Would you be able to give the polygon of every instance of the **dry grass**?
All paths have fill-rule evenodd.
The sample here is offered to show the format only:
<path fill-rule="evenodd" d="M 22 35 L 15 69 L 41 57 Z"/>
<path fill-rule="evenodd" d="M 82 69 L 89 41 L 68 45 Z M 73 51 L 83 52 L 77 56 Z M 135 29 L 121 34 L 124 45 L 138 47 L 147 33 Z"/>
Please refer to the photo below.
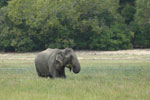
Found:
<path fill-rule="evenodd" d="M 150 100 L 150 94 L 149 96 L 150 90 L 150 50 L 132 50 L 134 51 L 128 50 L 130 51 L 105 52 L 86 51 L 78 51 L 77 54 L 82 67 L 81 73 L 77 74 L 70 73 L 68 69 L 66 69 L 67 79 L 51 79 L 39 78 L 36 73 L 33 62 L 34 58 L 37 53 L 1 53 L 0 56 L 0 100 Z M 139 51 L 136 54 L 135 51 Z"/>

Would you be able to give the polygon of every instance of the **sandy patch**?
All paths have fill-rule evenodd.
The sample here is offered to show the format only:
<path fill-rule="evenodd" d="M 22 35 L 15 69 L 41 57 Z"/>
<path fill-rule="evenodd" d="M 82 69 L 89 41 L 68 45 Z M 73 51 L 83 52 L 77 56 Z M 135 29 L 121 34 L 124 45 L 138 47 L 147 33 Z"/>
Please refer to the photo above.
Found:
<path fill-rule="evenodd" d="M 133 50 L 127 50 L 111 51 L 86 51 L 88 50 L 84 51 L 76 51 L 76 53 L 78 57 L 79 60 L 85 59 L 94 60 L 113 60 L 124 59 L 143 60 L 150 60 L 150 49 L 135 49 Z M 14 60 L 19 60 L 34 61 L 34 59 L 38 52 L 33 52 L 31 53 L 0 53 L 0 61 L 8 59 L 11 60 L 11 59 Z"/>

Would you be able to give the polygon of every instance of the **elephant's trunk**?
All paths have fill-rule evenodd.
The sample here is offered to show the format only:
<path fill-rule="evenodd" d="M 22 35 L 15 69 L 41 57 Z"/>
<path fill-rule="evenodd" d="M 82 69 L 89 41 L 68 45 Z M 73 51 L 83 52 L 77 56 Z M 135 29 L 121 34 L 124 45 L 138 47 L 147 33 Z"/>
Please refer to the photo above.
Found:
<path fill-rule="evenodd" d="M 73 67 L 73 72 L 76 74 L 80 72 L 80 66 L 78 67 Z"/>
<path fill-rule="evenodd" d="M 75 59 L 71 62 L 73 63 L 73 68 L 72 68 L 74 73 L 79 73 L 81 68 L 80 65 L 79 61 L 77 60 L 79 59 Z"/>

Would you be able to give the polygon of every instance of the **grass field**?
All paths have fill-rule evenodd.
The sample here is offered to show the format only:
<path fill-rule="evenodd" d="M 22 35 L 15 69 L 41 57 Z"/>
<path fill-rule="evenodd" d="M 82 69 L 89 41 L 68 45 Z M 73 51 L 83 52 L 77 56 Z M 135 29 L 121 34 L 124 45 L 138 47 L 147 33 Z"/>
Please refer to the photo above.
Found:
<path fill-rule="evenodd" d="M 67 69 L 66 70 L 67 79 L 52 79 L 40 78 L 37 76 L 33 61 L 36 53 L 0 53 L 0 100 L 150 100 L 150 54 L 130 55 L 132 54 L 106 54 L 108 53 L 102 54 L 88 54 L 88 52 L 83 54 L 79 53 L 78 57 L 82 67 L 80 74 L 74 74 Z"/>

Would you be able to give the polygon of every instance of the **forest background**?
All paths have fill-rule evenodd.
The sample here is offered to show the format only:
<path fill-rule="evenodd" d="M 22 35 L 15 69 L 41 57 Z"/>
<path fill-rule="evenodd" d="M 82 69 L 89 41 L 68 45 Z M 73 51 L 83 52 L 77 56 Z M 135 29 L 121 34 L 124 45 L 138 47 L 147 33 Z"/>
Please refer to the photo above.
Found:
<path fill-rule="evenodd" d="M 22 52 L 37 51 L 42 50 L 48 48 L 62 48 L 69 47 L 80 50 L 88 50 L 86 49 L 93 50 L 117 50 L 137 48 L 150 48 L 150 0 L 0 0 L 0 51 L 10 52 Z"/>

